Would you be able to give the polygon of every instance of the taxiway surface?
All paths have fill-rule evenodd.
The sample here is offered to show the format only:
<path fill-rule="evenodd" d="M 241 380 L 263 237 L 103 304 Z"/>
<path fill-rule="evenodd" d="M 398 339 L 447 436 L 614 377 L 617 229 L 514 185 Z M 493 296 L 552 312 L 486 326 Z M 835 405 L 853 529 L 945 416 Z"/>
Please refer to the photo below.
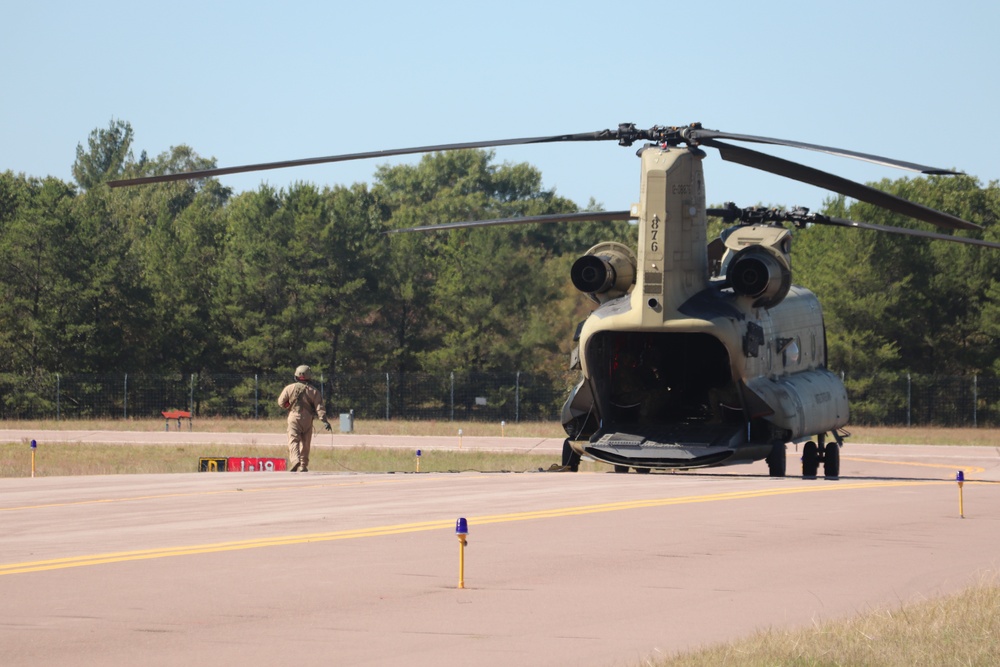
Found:
<path fill-rule="evenodd" d="M 849 445 L 844 448 L 840 480 L 770 479 L 763 463 L 719 471 L 619 475 L 612 473 L 472 473 L 450 474 L 242 473 L 21 478 L 0 480 L 0 641 L 5 665 L 65 664 L 426 665 L 628 665 L 659 654 L 735 638 L 768 626 L 791 627 L 959 590 L 1000 568 L 1000 455 L 995 449 Z M 470 523 L 463 589 L 458 588 L 459 545 L 453 529 L 459 516 Z M 965 471 L 964 519 L 959 517 L 956 470 Z"/>

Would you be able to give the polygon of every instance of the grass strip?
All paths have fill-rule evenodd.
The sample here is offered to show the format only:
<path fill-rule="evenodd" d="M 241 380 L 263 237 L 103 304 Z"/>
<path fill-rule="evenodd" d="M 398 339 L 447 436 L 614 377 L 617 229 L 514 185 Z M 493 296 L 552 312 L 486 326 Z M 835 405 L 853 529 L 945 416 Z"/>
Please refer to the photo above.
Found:
<path fill-rule="evenodd" d="M 131 445 L 96 443 L 56 443 L 46 443 L 36 451 L 35 471 L 36 477 L 129 474 L 157 474 L 197 472 L 200 457 L 257 457 L 286 458 L 287 451 L 284 446 L 252 445 Z M 427 450 L 420 457 L 420 472 L 457 472 L 461 471 L 506 472 L 536 471 L 558 462 L 558 456 L 499 452 Z M 313 447 L 309 469 L 315 472 L 416 472 L 415 452 L 408 450 L 366 447 L 348 448 L 325 448 Z M 0 477 L 31 477 L 31 452 L 23 443 L 0 443 Z M 608 467 L 586 461 L 580 466 L 583 471 L 607 471 Z"/>
<path fill-rule="evenodd" d="M 957 594 L 893 608 L 876 609 L 846 620 L 824 622 L 805 629 L 791 630 L 766 629 L 742 640 L 642 663 L 646 667 L 717 667 L 721 665 L 738 665 L 742 667 L 770 667 L 776 665 L 800 667 L 819 667 L 847 665 L 865 665 L 885 667 L 937 666 L 942 665 L 992 666 L 1000 663 L 1000 588 L 993 577 Z"/>

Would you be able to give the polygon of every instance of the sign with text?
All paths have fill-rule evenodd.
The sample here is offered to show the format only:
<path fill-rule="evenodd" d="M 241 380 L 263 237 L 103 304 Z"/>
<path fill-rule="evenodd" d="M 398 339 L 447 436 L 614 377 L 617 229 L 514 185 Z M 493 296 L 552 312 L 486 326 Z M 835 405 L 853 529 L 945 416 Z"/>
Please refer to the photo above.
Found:
<path fill-rule="evenodd" d="M 285 458 L 254 457 L 204 457 L 199 459 L 199 472 L 228 472 L 283 471 L 287 470 L 287 463 Z"/>
<path fill-rule="evenodd" d="M 199 459 L 199 472 L 221 472 L 226 470 L 227 462 L 227 458 L 215 457 L 204 457 Z"/>
<path fill-rule="evenodd" d="M 227 461 L 226 470 L 230 472 L 279 471 L 285 471 L 287 464 L 284 458 L 242 457 L 230 457 Z"/>

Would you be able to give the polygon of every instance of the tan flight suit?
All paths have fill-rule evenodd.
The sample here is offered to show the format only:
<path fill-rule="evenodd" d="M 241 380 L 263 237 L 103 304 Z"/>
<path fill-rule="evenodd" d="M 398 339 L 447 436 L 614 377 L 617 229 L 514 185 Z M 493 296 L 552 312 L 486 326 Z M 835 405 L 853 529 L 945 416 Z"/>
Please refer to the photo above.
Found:
<path fill-rule="evenodd" d="M 278 398 L 278 405 L 283 409 L 290 410 L 287 420 L 289 471 L 308 472 L 309 457 L 313 432 L 313 420 L 318 417 L 322 421 L 326 422 L 326 414 L 320 392 L 310 385 L 303 382 L 296 382 L 285 387 Z"/>

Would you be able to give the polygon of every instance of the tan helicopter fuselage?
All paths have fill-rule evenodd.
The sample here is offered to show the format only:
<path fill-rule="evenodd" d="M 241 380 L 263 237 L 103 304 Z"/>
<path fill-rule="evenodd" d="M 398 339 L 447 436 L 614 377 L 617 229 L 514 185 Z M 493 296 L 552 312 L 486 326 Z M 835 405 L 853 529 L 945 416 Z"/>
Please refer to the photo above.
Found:
<path fill-rule="evenodd" d="M 766 457 L 776 445 L 840 428 L 848 421 L 847 393 L 840 379 L 827 369 L 823 316 L 817 298 L 810 291 L 790 284 L 790 231 L 777 226 L 739 227 L 727 235 L 721 267 L 724 278 L 712 278 L 707 250 L 705 193 L 700 151 L 672 147 L 643 149 L 637 252 L 633 257 L 625 246 L 599 244 L 588 253 L 602 258 L 619 281 L 592 296 L 601 303 L 581 328 L 576 352 L 583 378 L 564 407 L 564 422 L 574 451 L 609 463 L 655 468 L 711 466 L 753 461 Z M 634 262 L 634 285 L 622 285 L 623 265 Z"/>

